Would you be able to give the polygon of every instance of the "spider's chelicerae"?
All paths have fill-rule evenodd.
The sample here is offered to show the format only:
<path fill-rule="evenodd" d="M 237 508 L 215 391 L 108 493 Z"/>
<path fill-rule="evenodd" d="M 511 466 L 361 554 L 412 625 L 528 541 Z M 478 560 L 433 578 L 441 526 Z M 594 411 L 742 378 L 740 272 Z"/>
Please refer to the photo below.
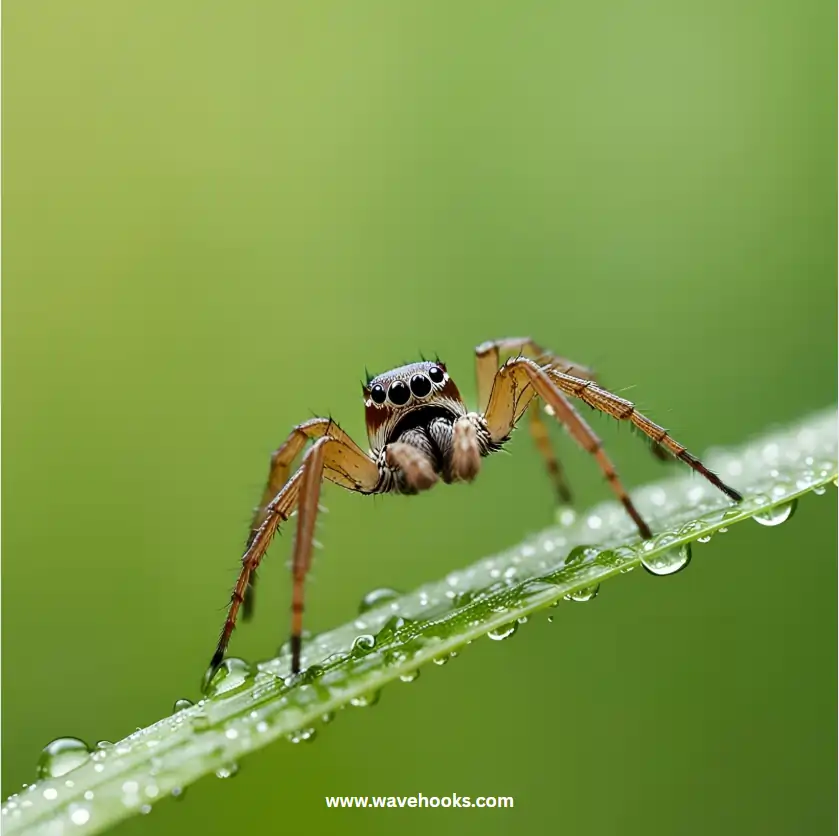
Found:
<path fill-rule="evenodd" d="M 660 458 L 674 457 L 686 463 L 734 501 L 741 501 L 741 495 L 718 478 L 662 428 L 637 411 L 632 403 L 600 387 L 592 370 L 548 352 L 529 339 L 512 338 L 484 343 L 475 349 L 479 411 L 469 412 L 443 362 L 420 362 L 396 368 L 370 379 L 363 388 L 370 450 L 366 453 L 330 418 L 315 418 L 296 426 L 272 456 L 267 484 L 256 512 L 224 626 L 208 672 L 209 677 L 222 663 L 241 606 L 246 619 L 252 614 L 255 572 L 278 527 L 297 510 L 297 530 L 292 563 L 291 669 L 294 674 L 300 670 L 304 583 L 310 564 L 321 486 L 324 479 L 351 491 L 367 495 L 389 493 L 414 494 L 432 487 L 438 482 L 471 482 L 478 474 L 482 458 L 500 450 L 529 408 L 531 431 L 561 500 L 571 500 L 560 465 L 553 452 L 540 410 L 556 418 L 582 448 L 595 458 L 604 476 L 645 539 L 652 533 L 634 506 L 596 434 L 572 404 L 572 397 L 617 419 L 629 422 L 652 440 L 653 450 Z M 293 474 L 289 475 L 293 462 L 309 440 L 314 442 Z M 499 366 L 502 354 L 512 358 Z"/>

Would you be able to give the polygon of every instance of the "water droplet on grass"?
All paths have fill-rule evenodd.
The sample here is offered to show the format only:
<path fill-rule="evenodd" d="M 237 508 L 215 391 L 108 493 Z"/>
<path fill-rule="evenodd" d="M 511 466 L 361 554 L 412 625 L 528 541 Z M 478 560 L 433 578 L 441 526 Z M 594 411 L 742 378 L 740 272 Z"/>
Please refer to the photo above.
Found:
<path fill-rule="evenodd" d="M 376 640 L 374 636 L 369 634 L 361 634 L 353 642 L 351 649 L 352 656 L 364 656 L 373 650 L 375 646 Z"/>
<path fill-rule="evenodd" d="M 493 640 L 498 641 L 506 639 L 514 635 L 518 628 L 518 624 L 516 621 L 501 625 L 488 631 L 487 636 Z"/>
<path fill-rule="evenodd" d="M 576 590 L 564 596 L 565 600 L 576 602 L 587 602 L 595 598 L 599 592 L 600 584 L 596 584 L 591 586 Z"/>
<path fill-rule="evenodd" d="M 754 520 L 758 523 L 765 526 L 774 526 L 782 524 L 792 517 L 797 507 L 797 498 L 792 501 L 776 506 L 754 516 Z"/>
<path fill-rule="evenodd" d="M 374 639 L 374 645 L 381 646 L 392 641 L 395 637 L 397 633 L 407 625 L 411 623 L 411 619 L 406 619 L 400 616 L 392 615 L 385 623 L 376 635 Z"/>
<path fill-rule="evenodd" d="M 315 729 L 311 727 L 297 730 L 287 735 L 287 739 L 292 743 L 311 742 L 315 739 L 317 733 Z"/>
<path fill-rule="evenodd" d="M 410 683 L 414 681 L 419 678 L 420 673 L 419 669 L 415 669 L 415 670 L 407 672 L 403 674 L 399 677 L 402 682 Z"/>
<path fill-rule="evenodd" d="M 53 740 L 43 749 L 36 768 L 37 778 L 42 779 L 60 777 L 84 763 L 90 757 L 90 750 L 85 742 L 76 738 L 67 737 Z"/>
<path fill-rule="evenodd" d="M 173 713 L 177 713 L 188 708 L 192 707 L 194 704 L 190 699 L 182 698 L 175 701 L 173 708 Z"/>
<path fill-rule="evenodd" d="M 362 599 L 359 605 L 358 612 L 362 614 L 387 602 L 398 598 L 402 594 L 398 591 L 390 588 L 377 588 L 367 593 Z"/>
<path fill-rule="evenodd" d="M 689 543 L 676 548 L 670 549 L 652 556 L 641 555 L 641 562 L 645 569 L 652 574 L 659 576 L 665 576 L 674 574 L 682 570 L 689 564 L 692 555 Z"/>
<path fill-rule="evenodd" d="M 90 811 L 84 807 L 76 807 L 70 814 L 70 818 L 74 825 L 81 826 L 86 824 L 90 821 L 91 817 Z"/>
<path fill-rule="evenodd" d="M 588 545 L 580 545 L 573 548 L 565 559 L 563 566 L 566 567 L 575 566 L 594 558 L 599 552 L 598 548 Z"/>
<path fill-rule="evenodd" d="M 375 705 L 379 701 L 381 692 L 379 689 L 365 694 L 360 695 L 351 699 L 350 704 L 355 707 L 369 707 Z"/>
<path fill-rule="evenodd" d="M 565 527 L 572 525 L 575 521 L 577 517 L 576 512 L 570 508 L 562 508 L 557 515 L 558 522 Z"/>
<path fill-rule="evenodd" d="M 205 692 L 208 697 L 217 697 L 225 693 L 229 693 L 242 687 L 255 676 L 255 670 L 245 660 L 231 656 L 225 660 L 215 672 L 206 687 Z"/>
<path fill-rule="evenodd" d="M 234 777 L 239 771 L 238 763 L 232 762 L 217 769 L 215 773 L 217 778 L 226 779 Z"/>
<path fill-rule="evenodd" d="M 198 732 L 205 731 L 210 728 L 210 719 L 208 715 L 202 711 L 202 712 L 195 715 L 191 718 L 191 725 L 194 730 Z"/>

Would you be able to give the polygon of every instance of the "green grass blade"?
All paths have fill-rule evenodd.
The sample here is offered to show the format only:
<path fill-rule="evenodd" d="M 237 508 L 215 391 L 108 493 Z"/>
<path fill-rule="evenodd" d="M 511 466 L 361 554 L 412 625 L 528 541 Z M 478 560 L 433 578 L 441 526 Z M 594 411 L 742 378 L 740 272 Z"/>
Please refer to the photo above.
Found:
<path fill-rule="evenodd" d="M 512 633 L 525 616 L 573 596 L 585 598 L 599 583 L 644 564 L 664 575 L 685 563 L 691 543 L 754 517 L 770 526 L 789 517 L 799 497 L 809 492 L 822 493 L 837 477 L 837 413 L 834 409 L 808 418 L 799 425 L 766 435 L 735 451 L 710 451 L 705 459 L 723 478 L 744 492 L 744 503 L 735 507 L 700 478 L 686 474 L 632 492 L 638 506 L 658 535 L 642 544 L 620 505 L 602 504 L 579 517 L 564 511 L 559 523 L 520 545 L 371 609 L 354 622 L 307 641 L 303 661 L 308 668 L 300 677 L 290 678 L 287 654 L 250 668 L 234 663 L 216 675 L 210 697 L 91 755 L 84 763 L 60 777 L 41 780 L 11 798 L 1 807 L 5 835 L 26 834 L 96 833 L 138 812 L 147 812 L 154 803 L 202 777 L 222 769 L 277 738 L 309 733 L 322 716 L 348 704 L 370 704 L 384 685 L 400 677 L 409 678 L 425 663 L 447 656 L 490 632 L 499 637 Z"/>

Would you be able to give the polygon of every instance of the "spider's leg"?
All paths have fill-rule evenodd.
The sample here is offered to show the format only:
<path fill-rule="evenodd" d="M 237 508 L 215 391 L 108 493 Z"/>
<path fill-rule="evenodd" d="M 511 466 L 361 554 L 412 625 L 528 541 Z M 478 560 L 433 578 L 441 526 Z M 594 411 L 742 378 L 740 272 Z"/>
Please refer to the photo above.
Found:
<path fill-rule="evenodd" d="M 293 463 L 308 441 L 326 436 L 335 438 L 362 452 L 351 438 L 330 418 L 317 417 L 295 426 L 281 446 L 272 454 L 267 482 L 260 503 L 254 511 L 246 547 L 249 548 L 266 518 L 268 505 L 277 495 L 288 480 Z M 246 621 L 252 617 L 254 608 L 256 575 L 252 573 L 245 591 L 241 617 Z"/>
<path fill-rule="evenodd" d="M 539 374 L 547 376 L 553 387 L 580 399 L 590 406 L 619 420 L 629 421 L 656 444 L 687 464 L 735 502 L 742 501 L 742 495 L 736 490 L 726 484 L 683 446 L 673 439 L 667 431 L 639 412 L 632 403 L 608 391 L 592 381 L 588 381 L 554 370 L 543 371 L 539 369 Z"/>
<path fill-rule="evenodd" d="M 349 490 L 364 493 L 374 493 L 379 479 L 377 464 L 353 443 L 351 447 L 342 440 L 327 436 L 319 439 L 308 451 L 299 467 L 265 509 L 265 517 L 242 558 L 242 567 L 232 594 L 227 617 L 205 678 L 205 684 L 209 681 L 222 662 L 242 604 L 249 579 L 258 566 L 280 524 L 289 518 L 294 507 L 298 507 L 298 524 L 293 559 L 292 628 L 291 642 L 292 652 L 292 672 L 299 672 L 302 625 L 304 580 L 310 564 L 315 519 L 317 514 L 321 483 L 324 478 Z"/>
<path fill-rule="evenodd" d="M 603 449 L 600 439 L 564 395 L 554 385 L 543 369 L 534 361 L 527 359 L 510 360 L 498 370 L 484 418 L 492 439 L 498 441 L 506 437 L 532 400 L 537 395 L 550 406 L 556 419 L 566 427 L 569 433 L 582 448 L 596 459 L 610 486 L 634 522 L 643 538 L 652 537 L 650 528 L 640 515 L 622 484 L 614 466 Z"/>
<path fill-rule="evenodd" d="M 476 348 L 476 361 L 478 369 L 479 409 L 486 409 L 494 377 L 502 359 L 521 356 L 527 357 L 535 361 L 542 367 L 549 366 L 554 370 L 586 380 L 599 381 L 599 374 L 591 368 L 546 349 L 529 337 L 513 337 L 483 343 Z M 662 461 L 672 461 L 671 457 L 664 448 L 651 439 L 650 450 L 655 457 Z M 537 435 L 538 430 L 532 426 L 531 431 L 545 459 L 551 477 L 556 484 L 556 479 L 551 470 L 551 464 Z"/>
<path fill-rule="evenodd" d="M 524 355 L 562 369 L 571 370 L 587 379 L 595 379 L 595 372 L 584 366 L 550 352 L 528 337 L 522 338 L 515 337 L 485 342 L 475 348 L 479 409 L 486 410 L 495 377 L 502 357 Z M 571 492 L 564 475 L 564 471 L 554 451 L 545 425 L 541 417 L 541 406 L 535 402 L 530 409 L 530 433 L 545 463 L 546 468 L 560 502 L 566 504 L 570 503 L 572 499 Z"/>
<path fill-rule="evenodd" d="M 531 435 L 544 460 L 549 475 L 553 483 L 560 503 L 567 504 L 572 503 L 572 494 L 565 477 L 564 469 L 556 456 L 550 441 L 547 428 L 541 416 L 541 405 L 539 401 L 534 399 L 529 407 Z"/>
<path fill-rule="evenodd" d="M 499 368 L 502 357 L 525 356 L 537 361 L 541 365 L 551 364 L 551 366 L 576 375 L 581 378 L 594 380 L 597 376 L 594 370 L 547 350 L 529 337 L 513 337 L 485 342 L 475 348 L 478 385 L 478 408 L 482 411 L 486 410 L 495 375 Z"/>

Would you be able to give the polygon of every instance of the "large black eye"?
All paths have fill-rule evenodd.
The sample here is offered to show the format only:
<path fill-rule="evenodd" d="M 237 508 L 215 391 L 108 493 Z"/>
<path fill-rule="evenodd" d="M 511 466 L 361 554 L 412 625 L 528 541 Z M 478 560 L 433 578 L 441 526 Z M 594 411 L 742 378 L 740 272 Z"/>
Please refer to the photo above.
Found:
<path fill-rule="evenodd" d="M 389 386 L 388 395 L 393 404 L 399 406 L 406 404 L 410 397 L 410 392 L 408 387 L 403 381 L 397 380 Z"/>
<path fill-rule="evenodd" d="M 429 376 L 434 383 L 441 383 L 444 378 L 444 372 L 438 366 L 433 366 L 429 371 Z"/>
<path fill-rule="evenodd" d="M 411 390 L 415 397 L 422 398 L 429 394 L 432 388 L 430 380 L 425 375 L 417 374 L 412 377 L 410 384 Z"/>
<path fill-rule="evenodd" d="M 375 384 L 370 391 L 371 397 L 374 402 L 378 404 L 383 404 L 386 399 L 386 392 L 384 388 L 381 384 Z"/>

